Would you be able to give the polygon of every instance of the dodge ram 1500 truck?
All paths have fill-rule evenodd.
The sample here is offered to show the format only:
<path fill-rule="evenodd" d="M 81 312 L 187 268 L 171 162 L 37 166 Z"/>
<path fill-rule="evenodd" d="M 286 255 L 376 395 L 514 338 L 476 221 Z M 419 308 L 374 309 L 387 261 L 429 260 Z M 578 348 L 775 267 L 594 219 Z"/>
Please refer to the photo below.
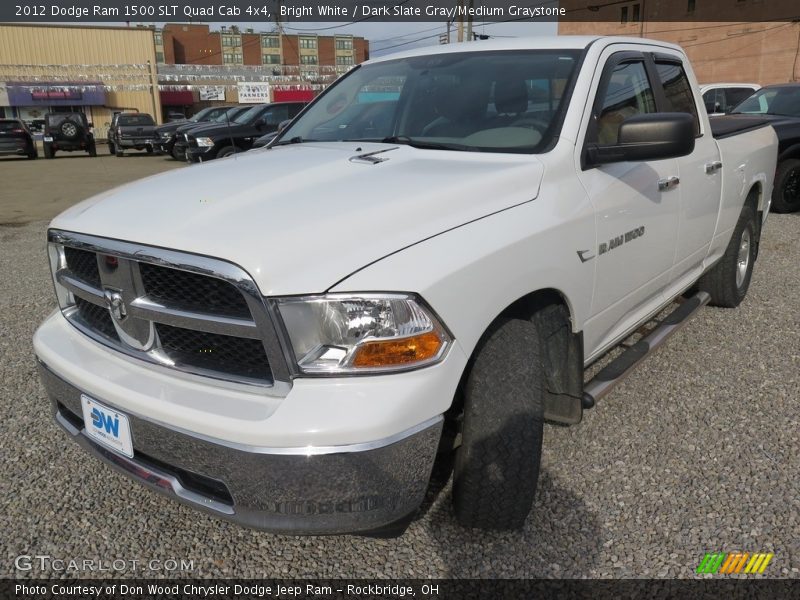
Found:
<path fill-rule="evenodd" d="M 195 507 L 248 526 L 277 532 L 399 534 L 422 503 L 437 452 L 454 452 L 453 499 L 456 516 L 466 527 L 519 528 L 530 511 L 536 490 L 544 421 L 570 425 L 705 303 L 736 307 L 747 292 L 771 193 L 777 146 L 774 130 L 755 119 L 713 133 L 690 64 L 679 46 L 635 38 L 555 37 L 458 44 L 416 50 L 366 62 L 342 77 L 301 113 L 268 148 L 143 180 L 86 200 L 55 218 L 48 231 L 49 255 L 59 308 L 38 329 L 33 343 L 56 420 L 84 449 L 135 480 Z M 652 329 L 589 379 L 584 369 L 650 322 Z"/>

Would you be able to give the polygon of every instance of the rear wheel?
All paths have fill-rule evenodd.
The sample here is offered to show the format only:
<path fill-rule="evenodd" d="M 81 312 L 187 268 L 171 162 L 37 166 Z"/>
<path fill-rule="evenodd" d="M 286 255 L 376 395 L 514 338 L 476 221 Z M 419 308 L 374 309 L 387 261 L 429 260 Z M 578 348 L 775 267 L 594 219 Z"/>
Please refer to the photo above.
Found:
<path fill-rule="evenodd" d="M 112 142 L 108 142 L 109 155 L 110 154 L 115 154 L 115 147 L 113 143 Z"/>
<path fill-rule="evenodd" d="M 46 159 L 50 159 L 54 158 L 55 154 L 55 152 L 51 144 L 46 142 L 43 146 L 43 150 L 44 156 Z"/>
<path fill-rule="evenodd" d="M 800 159 L 789 159 L 780 163 L 776 172 L 771 207 L 772 211 L 779 213 L 785 213 L 794 212 L 800 210 Z"/>
<path fill-rule="evenodd" d="M 123 157 L 124 155 L 124 151 L 119 145 L 115 145 L 115 153 L 116 157 Z"/>
<path fill-rule="evenodd" d="M 27 154 L 27 158 L 30 160 L 34 160 L 34 159 L 38 158 L 38 151 L 35 149 Z"/>
<path fill-rule="evenodd" d="M 153 147 L 149 146 L 146 149 L 147 154 L 152 155 L 154 151 Z"/>
<path fill-rule="evenodd" d="M 751 204 L 747 204 L 743 209 L 725 253 L 718 263 L 698 281 L 698 288 L 708 293 L 712 297 L 710 303 L 715 306 L 731 308 L 737 307 L 746 296 L 751 281 L 753 266 L 755 261 L 757 244 L 757 235 L 756 212 Z"/>
<path fill-rule="evenodd" d="M 486 529 L 514 529 L 522 526 L 531 509 L 535 495 L 540 465 L 543 430 L 543 389 L 545 378 L 540 353 L 538 329 L 530 320 L 500 318 L 486 333 L 473 360 L 464 390 L 464 409 L 461 444 L 456 453 L 454 471 L 453 500 L 457 518 L 465 526 Z"/>
<path fill-rule="evenodd" d="M 94 142 L 92 142 L 88 148 L 88 152 L 90 157 L 96 157 L 97 153 L 96 146 Z"/>

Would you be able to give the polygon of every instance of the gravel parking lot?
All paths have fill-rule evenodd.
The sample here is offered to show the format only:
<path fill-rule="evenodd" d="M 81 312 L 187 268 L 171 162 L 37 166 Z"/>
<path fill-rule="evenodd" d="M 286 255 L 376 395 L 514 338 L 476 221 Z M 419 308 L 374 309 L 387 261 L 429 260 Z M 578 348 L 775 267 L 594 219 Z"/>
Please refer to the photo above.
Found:
<path fill-rule="evenodd" d="M 182 575 L 266 577 L 690 577 L 706 551 L 775 552 L 765 577 L 800 577 L 800 231 L 800 215 L 772 215 L 769 219 L 749 296 L 738 310 L 703 308 L 698 317 L 572 428 L 547 426 L 542 474 L 535 509 L 523 532 L 485 533 L 460 529 L 451 514 L 449 482 L 433 485 L 422 511 L 403 538 L 386 540 L 355 537 L 288 537 L 247 530 L 191 510 L 140 487 L 84 455 L 51 420 L 49 404 L 38 379 L 30 340 L 38 324 L 55 306 L 44 250 L 46 219 L 73 202 L 117 183 L 180 165 L 162 157 L 82 158 L 31 161 L 0 160 L 0 242 L 0 282 L 2 401 L 0 405 L 0 530 L 3 541 L 0 577 L 43 575 L 14 570 L 17 555 L 49 555 L 55 558 L 140 561 L 140 568 L 151 560 L 184 559 L 194 562 L 194 569 Z M 119 575 L 152 576 L 164 572 L 128 571 Z"/>

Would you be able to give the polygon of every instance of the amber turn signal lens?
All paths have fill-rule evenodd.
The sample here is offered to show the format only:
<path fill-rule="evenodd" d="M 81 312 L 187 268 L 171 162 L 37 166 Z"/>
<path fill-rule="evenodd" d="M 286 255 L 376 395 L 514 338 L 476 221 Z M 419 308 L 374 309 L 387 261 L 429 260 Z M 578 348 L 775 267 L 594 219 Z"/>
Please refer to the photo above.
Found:
<path fill-rule="evenodd" d="M 433 331 L 407 338 L 366 342 L 357 349 L 352 363 L 353 367 L 387 367 L 406 364 L 412 364 L 435 358 L 438 354 L 443 344 L 438 334 Z"/>

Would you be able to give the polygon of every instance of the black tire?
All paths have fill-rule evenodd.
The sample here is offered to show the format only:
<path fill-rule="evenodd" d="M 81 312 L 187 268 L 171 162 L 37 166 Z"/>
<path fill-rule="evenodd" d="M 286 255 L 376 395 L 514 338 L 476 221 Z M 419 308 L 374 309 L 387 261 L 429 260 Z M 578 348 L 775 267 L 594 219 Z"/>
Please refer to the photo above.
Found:
<path fill-rule="evenodd" d="M 112 142 L 108 142 L 108 144 L 109 154 L 114 155 L 115 153 L 115 147 L 113 143 Z"/>
<path fill-rule="evenodd" d="M 116 145 L 115 145 L 115 156 L 118 157 L 123 157 L 124 155 L 124 151 L 120 146 Z"/>
<path fill-rule="evenodd" d="M 174 159 L 178 161 L 185 161 L 186 159 L 185 155 L 179 151 L 179 149 L 173 146 L 172 151 L 171 149 L 171 154 Z"/>
<path fill-rule="evenodd" d="M 735 227 L 730 241 L 722 258 L 706 273 L 700 279 L 697 286 L 699 290 L 707 292 L 711 297 L 710 304 L 714 306 L 733 308 L 737 307 L 746 296 L 752 276 L 753 266 L 755 262 L 758 239 L 757 219 L 755 210 L 749 202 L 743 209 Z M 745 265 L 740 264 L 745 260 L 747 261 Z"/>
<path fill-rule="evenodd" d="M 44 143 L 43 146 L 43 151 L 45 159 L 50 159 L 54 158 L 55 154 L 55 152 L 52 147 L 52 145 L 48 143 Z"/>
<path fill-rule="evenodd" d="M 76 139 L 80 136 L 82 128 L 80 124 L 70 119 L 65 119 L 59 127 L 60 133 L 66 138 L 72 140 Z"/>
<path fill-rule="evenodd" d="M 152 155 L 154 153 L 154 149 L 152 147 L 148 146 L 146 149 L 146 151 L 148 155 Z"/>
<path fill-rule="evenodd" d="M 789 159 L 781 162 L 778 166 L 775 177 L 771 208 L 772 211 L 778 213 L 788 213 L 800 210 L 800 159 Z"/>
<path fill-rule="evenodd" d="M 217 151 L 216 158 L 224 158 L 232 155 L 238 152 L 238 148 L 231 146 L 226 146 L 221 148 Z"/>
<path fill-rule="evenodd" d="M 27 154 L 27 158 L 30 160 L 34 160 L 38 158 L 38 152 L 35 150 Z"/>
<path fill-rule="evenodd" d="M 97 151 L 95 143 L 93 143 L 87 148 L 90 157 L 96 157 L 97 155 Z"/>
<path fill-rule="evenodd" d="M 522 527 L 530 511 L 535 496 L 540 465 L 543 430 L 543 409 L 544 371 L 540 357 L 540 342 L 536 326 L 528 320 L 499 318 L 485 335 L 472 361 L 464 390 L 464 413 L 461 444 L 456 453 L 454 469 L 453 499 L 456 516 L 463 526 L 485 529 L 508 530 Z"/>

